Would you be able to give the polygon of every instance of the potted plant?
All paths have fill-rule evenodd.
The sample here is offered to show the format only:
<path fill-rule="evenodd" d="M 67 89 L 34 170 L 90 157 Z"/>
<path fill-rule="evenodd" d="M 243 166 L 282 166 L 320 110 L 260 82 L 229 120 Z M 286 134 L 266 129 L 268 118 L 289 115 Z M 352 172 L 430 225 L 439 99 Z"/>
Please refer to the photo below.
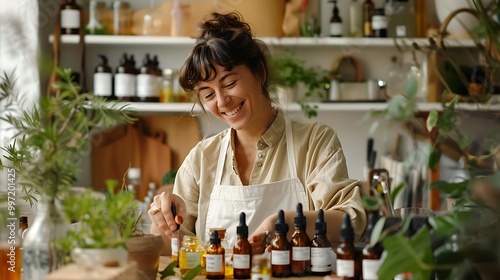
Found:
<path fill-rule="evenodd" d="M 420 111 L 413 89 L 407 87 L 406 92 L 389 100 L 386 109 L 369 113 L 371 117 L 378 116 L 397 124 L 417 124 L 430 143 L 431 148 L 426 157 L 429 168 L 433 170 L 438 166 L 441 156 L 451 149 L 465 162 L 464 166 L 469 178 L 459 182 L 437 181 L 430 184 L 429 188 L 435 188 L 455 201 L 452 208 L 439 215 L 428 217 L 416 230 L 413 235 L 408 236 L 408 229 L 415 225 L 412 221 L 416 218 L 413 214 L 403 218 L 395 234 L 394 227 L 384 230 L 385 218 L 381 219 L 372 234 L 370 244 L 383 243 L 384 251 L 378 273 L 380 279 L 391 279 L 397 275 L 408 272 L 412 274 L 414 279 L 429 279 L 433 276 L 438 279 L 497 279 L 499 271 L 500 255 L 500 130 L 494 127 L 485 135 L 478 136 L 464 128 L 461 121 L 464 117 L 474 115 L 474 111 L 460 110 L 462 101 L 470 102 L 482 109 L 476 113 L 481 116 L 483 121 L 498 122 L 498 116 L 488 110 L 488 104 L 480 104 L 488 101 L 493 89 L 491 85 L 500 69 L 500 57 L 498 53 L 500 34 L 500 24 L 491 18 L 498 15 L 500 2 L 496 1 L 485 7 L 480 1 L 474 1 L 476 9 L 470 13 L 476 14 L 480 20 L 482 29 L 487 38 L 477 41 L 477 50 L 485 59 L 485 67 L 491 75 L 480 81 L 483 90 L 479 99 L 474 85 L 466 79 L 460 79 L 468 91 L 466 98 L 453 92 L 449 82 L 441 71 L 437 74 L 445 87 L 440 110 Z M 441 53 L 458 73 L 460 69 L 452 57 L 446 56 L 446 50 L 431 41 L 429 49 L 414 45 L 418 51 L 432 51 Z M 369 205 L 380 205 L 372 197 Z M 496 47 L 488 48 L 489 43 Z"/>
<path fill-rule="evenodd" d="M 67 251 L 71 251 L 71 257 L 74 262 L 84 266 L 89 264 L 82 256 L 92 256 L 92 260 L 102 262 L 94 265 L 111 266 L 121 265 L 133 261 L 137 262 L 137 279 L 155 279 L 158 271 L 160 253 L 163 246 L 163 240 L 161 236 L 144 233 L 138 225 L 142 215 L 140 203 L 135 197 L 134 193 L 127 190 L 123 184 L 121 190 L 116 193 L 117 180 L 106 180 L 107 189 L 102 199 L 95 199 L 95 191 L 90 190 L 75 197 L 71 197 L 65 200 L 65 212 L 74 220 L 78 221 L 80 226 L 75 230 L 70 230 L 67 236 L 59 241 Z M 105 254 L 106 258 L 97 256 Z"/>
<path fill-rule="evenodd" d="M 317 108 L 308 104 L 308 100 L 318 98 L 322 101 L 325 97 L 325 92 L 330 83 L 329 78 L 329 72 L 315 67 L 307 68 L 304 62 L 298 59 L 293 53 L 285 52 L 278 52 L 270 56 L 269 64 L 270 74 L 270 80 L 276 94 L 281 103 L 287 103 L 288 100 L 292 101 L 296 101 L 300 104 L 301 108 L 305 115 L 309 118 L 317 116 Z M 299 85 L 305 87 L 305 93 L 297 100 L 298 96 L 297 92 Z"/>
<path fill-rule="evenodd" d="M 57 207 L 58 200 L 69 192 L 80 172 L 80 161 L 87 151 L 91 135 L 102 129 L 110 128 L 118 124 L 130 122 L 134 120 L 126 105 L 106 100 L 89 93 L 80 93 L 77 85 L 73 83 L 70 71 L 56 69 L 61 81 L 52 85 L 60 93 L 43 96 L 33 107 L 20 110 L 19 105 L 25 102 L 16 90 L 11 76 L 3 74 L 0 81 L 0 101 L 5 108 L 1 119 L 12 127 L 13 141 L 2 148 L 4 154 L 0 161 L 0 169 L 10 168 L 15 171 L 16 184 L 21 187 L 24 198 L 37 207 L 36 217 L 23 241 L 23 263 L 24 279 L 41 279 L 50 272 L 58 268 L 62 263 L 63 257 L 53 245 L 54 238 L 64 236 L 69 227 L 69 223 L 65 222 L 62 214 Z"/>

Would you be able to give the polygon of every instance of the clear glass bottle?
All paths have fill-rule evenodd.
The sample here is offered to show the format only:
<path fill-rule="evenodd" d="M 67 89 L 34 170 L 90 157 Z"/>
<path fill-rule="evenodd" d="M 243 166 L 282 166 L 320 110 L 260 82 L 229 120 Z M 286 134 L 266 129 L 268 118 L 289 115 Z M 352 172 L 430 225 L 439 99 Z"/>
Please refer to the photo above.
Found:
<path fill-rule="evenodd" d="M 60 7 L 60 26 L 61 34 L 79 34 L 81 26 L 81 6 L 77 4 L 75 0 L 65 0 Z"/>
<path fill-rule="evenodd" d="M 102 9 L 106 7 L 103 4 L 103 2 L 99 2 L 95 0 L 91 0 L 89 3 L 89 17 L 88 22 L 85 27 L 85 34 L 102 35 L 106 34 L 106 28 L 103 22 L 102 23 L 98 17 L 98 14 L 103 12 Z M 101 9 L 101 11 L 97 10 Z"/>
<path fill-rule="evenodd" d="M 291 246 L 291 272 L 296 276 L 305 276 L 310 274 L 311 260 L 311 242 L 309 237 L 306 231 L 306 218 L 303 214 L 302 204 L 298 203 L 296 207 L 296 215 L 294 218 L 294 231 L 290 240 Z"/>
<path fill-rule="evenodd" d="M 189 235 L 185 235 L 182 242 L 182 246 L 179 250 L 179 266 L 182 276 L 186 275 L 190 270 L 196 267 L 201 264 L 202 253 L 203 253 L 201 248 L 199 244 L 199 240 L 197 236 Z"/>
<path fill-rule="evenodd" d="M 54 240 L 61 237 L 66 236 L 70 226 L 68 222 L 64 220 L 54 202 L 38 202 L 36 215 L 32 224 L 27 232 L 23 241 L 23 280 L 37 280 L 42 279 L 51 272 L 53 272 L 64 264 L 64 253 L 60 250 L 54 247 Z"/>
<path fill-rule="evenodd" d="M 109 33 L 115 35 L 132 35 L 132 21 L 133 11 L 129 3 L 124 1 L 116 0 L 112 2 L 112 12 L 110 29 Z"/>
<path fill-rule="evenodd" d="M 330 0 L 330 2 L 333 2 L 333 6 L 332 15 L 330 21 L 330 37 L 342 37 L 343 31 L 343 25 L 341 17 L 339 15 L 339 10 L 337 6 L 337 0 Z"/>
<path fill-rule="evenodd" d="M 136 167 L 132 167 L 128 170 L 127 177 L 127 187 L 128 191 L 135 193 L 135 197 L 137 197 L 137 193 L 141 190 L 142 183 L 141 176 L 141 169 Z"/>
<path fill-rule="evenodd" d="M 174 88 L 173 73 L 173 69 L 169 68 L 167 68 L 163 70 L 162 89 L 161 91 L 160 102 L 175 102 Z"/>
<path fill-rule="evenodd" d="M 396 56 L 392 56 L 388 74 L 388 78 L 387 82 L 386 89 L 387 98 L 391 98 L 395 96 L 404 94 L 404 83 L 405 79 L 404 76 L 403 69 Z"/>
<path fill-rule="evenodd" d="M 311 242 L 311 274 L 315 276 L 323 276 L 330 275 L 332 270 L 331 265 L 331 259 L 332 251 L 331 244 L 326 235 L 326 224 L 324 220 L 324 212 L 321 208 L 319 211 L 318 209 L 317 219 L 315 225 L 315 234 Z"/>
<path fill-rule="evenodd" d="M 239 224 L 236 231 L 237 233 L 237 238 L 236 242 L 233 247 L 233 259 L 234 279 L 250 279 L 251 275 L 252 247 L 248 240 L 248 227 L 246 224 L 246 214 L 242 211 L 239 218 Z"/>
<path fill-rule="evenodd" d="M 290 253 L 291 245 L 286 236 L 289 229 L 285 221 L 284 211 L 280 210 L 278 213 L 278 219 L 275 225 L 275 235 L 270 245 L 271 247 L 271 266 L 272 276 L 281 278 L 283 277 L 287 277 L 291 275 L 290 266 Z"/>
<path fill-rule="evenodd" d="M 218 231 L 214 230 L 211 234 L 210 243 L 206 251 L 206 264 L 205 268 L 206 272 L 206 279 L 224 279 L 225 275 L 225 249 L 221 244 L 221 240 L 218 235 Z"/>
<path fill-rule="evenodd" d="M 349 215 L 345 213 L 341 229 L 340 238 L 340 244 L 336 247 L 335 251 L 337 259 L 336 262 L 336 270 L 337 276 L 345 277 L 342 279 L 350 280 L 354 280 L 359 279 L 360 273 L 360 266 L 358 258 L 358 254 L 354 245 L 354 233 L 350 219 Z"/>
<path fill-rule="evenodd" d="M 303 37 L 317 37 L 321 35 L 321 28 L 320 5 L 320 0 L 311 0 L 304 2 L 306 4 L 302 8 L 302 13 L 300 21 L 300 35 Z"/>
<path fill-rule="evenodd" d="M 252 260 L 251 279 L 252 280 L 270 280 L 271 276 L 271 268 L 270 268 L 268 255 L 269 254 L 265 253 L 264 254 L 258 255 L 253 256 Z"/>
<path fill-rule="evenodd" d="M 357 0 L 351 0 L 349 8 L 350 20 L 349 31 L 349 35 L 352 37 L 361 37 L 362 35 L 362 10 L 361 6 Z"/>

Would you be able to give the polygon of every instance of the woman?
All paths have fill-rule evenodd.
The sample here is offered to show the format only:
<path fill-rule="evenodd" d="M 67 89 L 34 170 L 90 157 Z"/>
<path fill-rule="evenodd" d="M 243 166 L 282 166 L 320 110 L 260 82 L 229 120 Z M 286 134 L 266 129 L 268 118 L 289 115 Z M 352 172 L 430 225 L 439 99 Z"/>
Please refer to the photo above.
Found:
<path fill-rule="evenodd" d="M 194 47 L 181 69 L 179 81 L 184 90 L 193 94 L 199 104 L 230 127 L 215 136 L 202 140 L 191 151 L 178 170 L 173 192 L 155 196 L 149 214 L 153 222 L 152 233 L 161 233 L 164 238 L 170 238 L 179 223 L 183 233 L 196 234 L 204 240 L 208 240 L 208 228 L 227 228 L 226 237 L 231 243 L 235 238 L 240 212 L 245 212 L 250 234 L 249 238 L 255 252 L 263 252 L 265 232 L 274 232 L 278 210 L 284 210 L 287 224 L 292 228 L 297 203 L 302 203 L 307 221 L 307 232 L 311 238 L 314 233 L 314 223 L 319 209 L 324 209 L 329 232 L 333 242 L 338 241 L 340 227 L 344 213 L 350 214 L 357 239 L 364 233 L 366 218 L 360 195 L 359 181 L 349 179 L 345 160 L 339 139 L 331 128 L 321 123 L 305 123 L 286 119 L 283 112 L 272 103 L 268 89 L 267 49 L 261 41 L 254 38 L 248 25 L 235 13 L 225 15 L 214 13 L 200 24 L 201 32 Z M 173 203 L 178 208 L 175 220 L 170 209 Z"/>

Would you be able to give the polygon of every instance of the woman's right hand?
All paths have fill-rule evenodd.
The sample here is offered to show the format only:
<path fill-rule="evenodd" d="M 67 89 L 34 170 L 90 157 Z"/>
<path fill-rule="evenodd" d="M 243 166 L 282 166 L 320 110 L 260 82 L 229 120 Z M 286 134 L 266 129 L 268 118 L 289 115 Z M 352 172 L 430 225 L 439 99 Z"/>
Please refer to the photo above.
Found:
<path fill-rule="evenodd" d="M 149 210 L 148 209 L 148 214 L 152 221 L 154 226 L 168 238 L 172 238 L 172 233 L 178 229 L 178 225 L 182 224 L 187 211 L 186 209 L 186 205 L 182 198 L 172 193 L 164 192 L 160 194 L 155 196 Z M 176 205 L 176 215 L 174 218 L 172 211 L 172 205 Z"/>

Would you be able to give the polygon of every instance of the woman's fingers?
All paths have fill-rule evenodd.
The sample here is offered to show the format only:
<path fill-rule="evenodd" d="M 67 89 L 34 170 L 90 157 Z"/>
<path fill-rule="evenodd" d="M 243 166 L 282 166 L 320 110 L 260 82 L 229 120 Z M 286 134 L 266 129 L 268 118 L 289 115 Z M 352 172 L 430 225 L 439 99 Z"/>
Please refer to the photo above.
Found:
<path fill-rule="evenodd" d="M 148 214 L 153 222 L 154 225 L 168 237 L 171 238 L 172 236 L 172 232 L 178 230 L 178 225 L 182 224 L 184 216 L 186 212 L 186 206 L 184 201 L 178 196 L 171 193 L 164 192 L 160 194 L 155 196 L 152 203 Z M 176 216 L 174 217 L 172 210 L 173 210 L 172 205 L 175 205 L 176 209 Z"/>

